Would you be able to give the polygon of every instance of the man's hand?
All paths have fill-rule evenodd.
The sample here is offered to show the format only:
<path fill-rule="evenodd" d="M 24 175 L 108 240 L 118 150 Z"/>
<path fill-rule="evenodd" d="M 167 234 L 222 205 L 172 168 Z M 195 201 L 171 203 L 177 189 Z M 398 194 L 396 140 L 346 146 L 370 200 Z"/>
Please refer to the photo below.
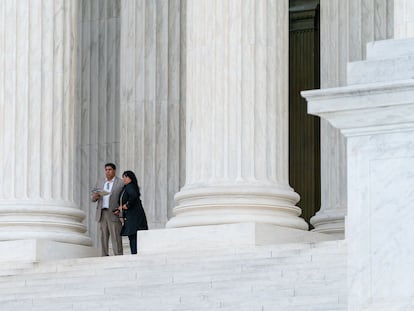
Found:
<path fill-rule="evenodd" d="M 92 200 L 95 201 L 99 200 L 101 196 L 101 195 L 97 193 L 93 193 L 92 196 Z"/>

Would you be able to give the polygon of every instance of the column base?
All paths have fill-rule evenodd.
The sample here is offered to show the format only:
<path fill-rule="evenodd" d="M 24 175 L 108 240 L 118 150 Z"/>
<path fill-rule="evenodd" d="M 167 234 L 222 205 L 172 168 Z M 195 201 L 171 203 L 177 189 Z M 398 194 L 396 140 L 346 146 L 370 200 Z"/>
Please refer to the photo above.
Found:
<path fill-rule="evenodd" d="M 250 222 L 268 224 L 288 228 L 304 230 L 308 231 L 308 225 L 303 218 L 299 217 L 302 211 L 299 207 L 295 205 L 299 200 L 299 195 L 286 185 L 270 184 L 242 184 L 216 185 L 212 185 L 201 187 L 193 187 L 187 186 L 174 196 L 178 205 L 173 209 L 175 216 L 168 221 L 166 225 L 167 228 L 173 228 L 229 224 L 246 223 Z"/>
<path fill-rule="evenodd" d="M 30 262 L 65 259 L 71 258 L 94 257 L 98 256 L 98 249 L 92 247 L 46 240 L 34 239 L 30 239 L 26 240 L 2 241 L 0 243 L 0 261 L 25 261 Z"/>
<path fill-rule="evenodd" d="M 333 236 L 296 229 L 282 227 L 269 224 L 257 223 L 240 223 L 236 224 L 228 224 L 174 228 L 151 230 L 138 232 L 138 252 L 143 253 L 187 250 L 193 250 L 242 247 L 251 246 L 290 243 L 315 242 L 331 240 L 336 240 Z"/>
<path fill-rule="evenodd" d="M 346 208 L 339 209 L 334 209 L 326 210 L 321 207 L 321 209 L 318 213 L 309 220 L 314 227 L 313 232 L 328 234 L 335 236 L 338 239 L 345 239 L 345 224 Z"/>

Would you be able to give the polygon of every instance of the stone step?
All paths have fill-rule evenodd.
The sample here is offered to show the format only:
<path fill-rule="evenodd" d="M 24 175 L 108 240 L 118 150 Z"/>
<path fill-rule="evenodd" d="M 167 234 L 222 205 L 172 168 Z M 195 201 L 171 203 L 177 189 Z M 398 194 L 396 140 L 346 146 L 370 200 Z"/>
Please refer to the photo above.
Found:
<path fill-rule="evenodd" d="M 25 301 L 36 303 L 46 300 L 50 303 L 56 300 L 70 303 L 74 300 L 79 301 L 80 298 L 88 297 L 94 295 L 96 301 L 100 301 L 108 296 L 112 298 L 112 293 L 120 293 L 124 292 L 126 288 L 145 300 L 152 300 L 162 297 L 169 300 L 190 299 L 194 296 L 207 296 L 222 301 L 224 296 L 232 295 L 235 291 L 247 299 L 251 299 L 259 297 L 265 301 L 266 294 L 272 297 L 278 294 L 289 297 L 294 296 L 302 296 L 307 295 L 311 296 L 336 297 L 345 297 L 346 279 L 341 282 L 323 281 L 325 282 L 304 282 L 300 284 L 289 284 L 279 283 L 274 280 L 267 282 L 261 279 L 248 281 L 242 278 L 236 278 L 236 279 L 212 283 L 208 282 L 200 283 L 201 282 L 188 283 L 148 285 L 143 283 L 139 286 L 129 282 L 120 283 L 111 281 L 111 285 L 103 288 L 102 287 L 86 286 L 77 284 L 56 286 L 28 288 L 24 292 L 20 289 L 13 293 L 5 292 L 1 294 L 0 304 L 3 305 L 11 300 L 20 302 Z M 89 301 L 89 297 L 84 299 Z M 265 293 L 260 296 L 261 292 Z"/>
<path fill-rule="evenodd" d="M 182 255 L 184 254 L 169 254 L 161 256 L 147 255 L 129 255 L 114 257 L 109 257 L 87 258 L 71 260 L 64 260 L 52 262 L 44 262 L 15 267 L 15 269 L 8 270 L 7 266 L 0 269 L 0 275 L 21 275 L 25 273 L 37 274 L 44 273 L 54 273 L 68 271 L 73 271 L 111 269 L 133 266 L 137 269 L 148 269 L 148 267 L 164 267 L 169 270 L 169 266 L 180 265 L 186 265 L 189 269 L 195 262 L 198 269 L 201 263 L 206 267 L 217 262 L 228 262 L 232 265 L 247 263 L 250 261 L 255 262 L 259 262 L 259 260 L 271 260 L 276 264 L 298 265 L 302 262 L 310 262 L 314 261 L 321 262 L 325 260 L 330 260 L 335 257 L 340 258 L 344 256 L 344 248 L 336 247 L 328 253 L 322 248 L 313 248 L 288 250 L 288 252 L 274 251 L 274 249 L 264 248 L 259 248 L 255 251 L 249 250 L 242 250 L 242 252 L 230 252 L 214 254 L 205 254 L 201 253 Z"/>
<path fill-rule="evenodd" d="M 29 278 L 25 280 L 14 280 L 9 278 L 2 283 L 1 290 L 3 294 L 8 294 L 28 292 L 32 291 L 37 292 L 47 291 L 51 288 L 58 289 L 63 288 L 105 288 L 120 287 L 125 284 L 136 286 L 161 286 L 166 283 L 169 286 L 181 286 L 181 284 L 194 283 L 207 283 L 211 286 L 229 281 L 244 281 L 254 285 L 258 282 L 265 284 L 270 282 L 274 283 L 291 285 L 296 283 L 305 284 L 311 282 L 315 284 L 330 282 L 340 282 L 345 279 L 346 273 L 345 265 L 321 269 L 321 268 L 286 269 L 263 265 L 258 268 L 242 270 L 218 267 L 214 269 L 196 271 L 198 270 L 167 273 L 155 271 L 144 273 L 133 272 L 128 274 L 128 270 L 113 270 L 112 273 L 107 273 L 84 275 L 72 275 L 68 274 L 56 276 L 49 276 L 42 278 Z M 112 282 L 109 284 L 105 283 L 108 279 Z"/>
<path fill-rule="evenodd" d="M 103 291 L 96 289 L 92 291 L 86 291 L 82 288 L 75 289 L 69 288 L 63 288 L 59 291 L 55 291 L 46 296 L 42 296 L 35 292 L 29 298 L 23 293 L 16 297 L 19 303 L 26 302 L 36 305 L 46 301 L 51 302 L 56 302 L 60 304 L 73 304 L 75 296 L 77 302 L 82 301 L 99 301 L 104 302 L 118 299 L 121 293 L 127 288 L 129 292 L 136 293 L 134 299 L 139 300 L 152 301 L 160 299 L 173 303 L 182 303 L 180 304 L 192 303 L 201 299 L 216 302 L 226 302 L 237 303 L 237 299 L 241 301 L 260 300 L 258 301 L 281 300 L 290 301 L 299 297 L 321 297 L 325 298 L 329 297 L 329 301 L 340 302 L 343 291 L 339 288 L 340 284 L 333 286 L 327 283 L 323 286 L 315 284 L 299 285 L 293 288 L 276 284 L 259 284 L 259 282 L 254 286 L 243 282 L 236 284 L 229 281 L 221 283 L 216 287 L 210 287 L 209 284 L 189 283 L 170 290 L 165 286 L 161 287 L 151 286 L 146 288 L 145 285 L 138 287 L 134 287 L 129 284 L 119 289 L 115 288 L 107 289 Z M 3 301 L 2 306 L 8 303 Z"/>
<path fill-rule="evenodd" d="M 400 80 L 414 79 L 414 54 L 411 55 L 401 56 L 400 57 L 384 59 L 360 61 L 348 63 L 347 68 L 347 79 L 348 85 L 365 84 L 384 82 L 390 82 Z"/>
<path fill-rule="evenodd" d="M 76 300 L 63 297 L 53 298 L 37 299 L 30 301 L 22 299 L 17 302 L 6 303 L 2 303 L 2 310 L 14 310 L 12 308 L 36 310 L 55 310 L 120 310 L 118 308 L 135 310 L 140 306 L 145 306 L 145 311 L 158 310 L 162 311 L 171 310 L 182 311 L 193 310 L 262 310 L 346 310 L 346 305 L 339 295 L 329 295 L 318 296 L 314 295 L 306 296 L 293 296 L 291 292 L 279 291 L 266 295 L 258 295 L 254 293 L 250 295 L 246 295 L 233 289 L 231 293 L 225 292 L 220 296 L 205 294 L 192 296 L 185 293 L 180 296 L 173 297 L 167 296 L 155 296 L 151 297 L 143 296 L 139 297 L 133 296 L 126 298 L 121 294 L 101 296 L 79 296 Z M 53 305 L 53 307 L 46 307 Z"/>
<path fill-rule="evenodd" d="M 21 309 L 26 311 L 71 310 L 116 310 L 128 308 L 134 310 L 139 306 L 145 306 L 146 311 L 174 310 L 178 311 L 199 310 L 274 310 L 275 306 L 280 310 L 326 310 L 346 310 L 346 243 L 337 241 L 313 244 L 266 246 L 199 252 L 172 252 L 156 254 L 145 254 L 113 257 L 73 259 L 13 266 L 13 274 L 0 274 L 0 302 L 2 311 Z M 124 293 L 135 293 L 128 296 Z"/>
<path fill-rule="evenodd" d="M 138 264 L 139 260 L 127 266 L 112 266 L 108 265 L 104 268 L 77 269 L 77 265 L 69 266 L 59 271 L 51 270 L 42 268 L 35 272 L 19 274 L 0 278 L 0 288 L 6 286 L 12 282 L 19 284 L 22 280 L 26 280 L 26 284 L 34 284 L 42 282 L 53 282 L 55 283 L 64 282 L 68 279 L 97 278 L 117 278 L 118 275 L 123 275 L 128 274 L 129 277 L 145 280 L 149 282 L 154 281 L 154 275 L 162 275 L 164 281 L 175 279 L 176 280 L 188 278 L 201 278 L 205 277 L 211 279 L 216 275 L 224 272 L 233 274 L 246 273 L 258 273 L 260 272 L 271 273 L 275 275 L 298 276 L 311 273 L 314 277 L 319 273 L 319 277 L 328 275 L 331 270 L 345 267 L 344 257 L 339 255 L 332 256 L 327 254 L 323 261 L 322 258 L 303 258 L 299 257 L 289 258 L 272 258 L 252 259 L 231 261 L 198 262 L 185 265 L 186 269 L 181 272 L 183 265 L 176 263 L 168 265 L 146 265 Z"/>
<path fill-rule="evenodd" d="M 367 44 L 367 60 L 378 60 L 388 58 L 395 58 L 410 55 L 414 55 L 414 38 L 409 38 L 405 39 L 398 39 L 388 40 L 374 41 Z"/>
<path fill-rule="evenodd" d="M 136 310 L 140 306 L 145 305 L 145 311 L 202 311 L 206 310 L 231 311 L 292 311 L 332 311 L 347 310 L 346 304 L 323 302 L 315 302 L 315 297 L 311 297 L 306 301 L 301 301 L 297 302 L 293 300 L 289 302 L 274 300 L 270 302 L 263 302 L 239 303 L 235 302 L 231 304 L 209 303 L 204 303 L 202 307 L 200 303 L 182 304 L 178 302 L 172 303 L 169 301 L 153 301 L 152 303 L 145 301 L 137 301 L 129 302 L 125 300 L 121 301 L 115 301 L 114 305 L 110 302 L 90 301 L 69 304 L 59 304 L 50 305 L 45 303 L 41 303 L 37 305 L 25 304 L 15 305 L 17 304 L 1 306 L 3 311 L 12 311 L 20 308 L 32 311 L 74 311 L 72 310 L 80 311 L 84 310 L 91 311 L 114 311 L 124 309 Z M 194 309 L 194 305 L 197 305 L 197 309 Z"/>

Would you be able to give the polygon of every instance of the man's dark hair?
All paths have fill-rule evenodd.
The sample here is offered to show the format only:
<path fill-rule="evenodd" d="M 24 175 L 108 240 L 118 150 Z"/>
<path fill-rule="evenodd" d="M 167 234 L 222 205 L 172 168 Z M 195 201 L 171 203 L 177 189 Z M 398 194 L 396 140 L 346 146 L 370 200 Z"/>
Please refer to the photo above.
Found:
<path fill-rule="evenodd" d="M 109 166 L 114 170 L 116 170 L 116 165 L 113 163 L 106 163 L 105 166 L 105 168 Z"/>

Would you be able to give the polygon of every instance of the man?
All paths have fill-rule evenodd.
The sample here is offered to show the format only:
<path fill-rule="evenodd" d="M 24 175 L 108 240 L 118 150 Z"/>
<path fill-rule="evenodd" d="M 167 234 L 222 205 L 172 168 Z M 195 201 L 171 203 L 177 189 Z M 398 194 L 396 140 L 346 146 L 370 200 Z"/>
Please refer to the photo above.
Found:
<path fill-rule="evenodd" d="M 119 217 L 113 213 L 119 206 L 119 196 L 124 185 L 122 179 L 116 176 L 116 166 L 112 163 L 107 163 L 105 166 L 105 178 L 98 180 L 92 193 L 92 201 L 97 202 L 96 213 L 96 220 L 100 223 L 102 256 L 109 256 L 109 237 L 111 239 L 114 255 L 123 255 L 122 238 L 120 234 L 122 227 Z"/>

